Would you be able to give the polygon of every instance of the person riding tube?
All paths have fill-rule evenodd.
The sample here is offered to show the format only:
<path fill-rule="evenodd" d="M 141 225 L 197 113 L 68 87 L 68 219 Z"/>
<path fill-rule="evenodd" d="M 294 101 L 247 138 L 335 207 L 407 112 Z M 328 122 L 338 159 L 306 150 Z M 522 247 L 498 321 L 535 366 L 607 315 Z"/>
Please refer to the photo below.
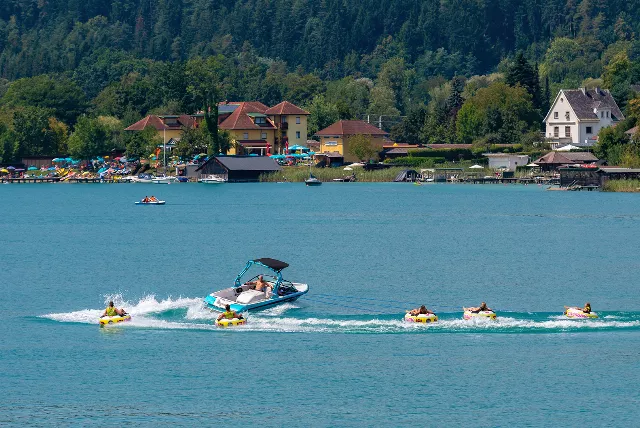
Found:
<path fill-rule="evenodd" d="M 410 310 L 408 315 L 415 316 L 423 314 L 425 315 L 429 314 L 433 314 L 433 312 L 427 309 L 425 305 L 423 305 L 418 308 L 414 309 Z"/>
<path fill-rule="evenodd" d="M 120 316 L 124 316 L 128 313 L 122 308 L 119 309 L 114 306 L 114 302 L 110 301 L 107 307 L 102 315 L 102 317 L 106 316 L 110 316 L 110 317 L 119 315 Z"/>
<path fill-rule="evenodd" d="M 486 303 L 484 302 L 483 301 L 479 307 L 475 307 L 463 308 L 464 311 L 468 311 L 472 313 L 487 312 L 492 312 L 493 310 L 487 307 Z"/>
<path fill-rule="evenodd" d="M 235 311 L 231 310 L 230 306 L 228 303 L 225 307 L 225 312 L 221 313 L 218 317 L 217 320 L 219 321 L 223 319 L 227 319 L 230 320 L 235 318 L 239 319 L 243 319 L 242 315 L 236 313 Z"/>

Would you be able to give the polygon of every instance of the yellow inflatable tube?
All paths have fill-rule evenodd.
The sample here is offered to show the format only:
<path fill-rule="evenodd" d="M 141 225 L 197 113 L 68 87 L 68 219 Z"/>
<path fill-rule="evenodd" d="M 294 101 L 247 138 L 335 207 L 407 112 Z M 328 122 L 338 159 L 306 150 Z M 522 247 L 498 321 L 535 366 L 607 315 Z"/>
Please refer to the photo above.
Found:
<path fill-rule="evenodd" d="M 116 316 L 106 316 L 102 317 L 99 319 L 99 323 L 101 326 L 113 324 L 131 320 L 131 315 L 127 314 L 123 316 L 118 315 Z"/>
<path fill-rule="evenodd" d="M 481 311 L 476 313 L 474 312 L 468 311 L 464 311 L 463 317 L 465 320 L 469 320 L 473 318 L 488 319 L 496 320 L 496 314 L 492 311 Z"/>
<path fill-rule="evenodd" d="M 242 318 L 243 319 L 234 318 L 232 319 L 226 319 L 216 320 L 215 324 L 219 327 L 226 327 L 237 326 L 246 324 L 246 319 Z"/>
<path fill-rule="evenodd" d="M 427 323 L 437 322 L 439 320 L 438 319 L 437 315 L 433 314 L 427 314 L 411 315 L 407 313 L 404 318 L 405 323 L 406 322 Z"/>
<path fill-rule="evenodd" d="M 565 312 L 565 315 L 569 318 L 591 319 L 598 318 L 598 316 L 595 312 L 586 313 L 581 310 L 577 308 L 567 308 Z"/>

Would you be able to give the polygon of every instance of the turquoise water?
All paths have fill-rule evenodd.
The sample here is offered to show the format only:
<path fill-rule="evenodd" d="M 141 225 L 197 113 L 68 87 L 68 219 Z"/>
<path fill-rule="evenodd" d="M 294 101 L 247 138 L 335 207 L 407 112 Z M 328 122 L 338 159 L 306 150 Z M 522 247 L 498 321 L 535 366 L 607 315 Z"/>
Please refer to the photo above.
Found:
<path fill-rule="evenodd" d="M 354 425 L 474 424 L 499 425 L 579 424 L 586 418 L 597 425 L 636 425 L 640 400 L 640 305 L 638 294 L 640 196 L 589 192 L 546 192 L 539 186 L 429 185 L 343 183 L 307 188 L 301 184 L 173 185 L 0 185 L 0 282 L 4 292 L 0 304 L 0 378 L 5 390 L 0 405 L 0 424 L 87 425 L 133 423 L 145 425 L 169 424 Z M 250 315 L 247 326 L 224 331 L 212 326 L 213 315 L 202 307 L 202 298 L 211 291 L 229 286 L 247 259 L 269 256 L 289 262 L 284 278 L 309 283 L 310 293 L 295 303 Z M 99 329 L 96 319 L 110 298 L 134 315 L 127 324 Z M 439 324 L 413 325 L 400 322 L 405 309 L 424 303 L 439 313 Z M 479 304 L 483 300 L 499 312 L 497 322 L 464 322 L 459 307 Z M 598 320 L 574 321 L 560 316 L 564 305 L 582 305 L 587 300 L 600 315 Z M 134 206 L 134 201 L 151 194 L 168 201 L 166 206 Z"/>

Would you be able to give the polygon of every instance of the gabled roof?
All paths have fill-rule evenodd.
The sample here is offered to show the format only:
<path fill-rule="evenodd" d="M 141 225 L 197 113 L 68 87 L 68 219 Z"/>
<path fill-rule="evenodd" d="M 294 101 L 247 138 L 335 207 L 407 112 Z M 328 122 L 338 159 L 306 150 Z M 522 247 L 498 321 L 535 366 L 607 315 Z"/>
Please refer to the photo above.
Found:
<path fill-rule="evenodd" d="M 565 164 L 570 164 L 588 162 L 595 162 L 599 159 L 589 152 L 564 152 L 562 153 L 554 151 L 549 153 L 548 153 L 537 160 L 533 163 L 540 164 L 556 164 L 560 165 Z"/>
<path fill-rule="evenodd" d="M 133 124 L 126 128 L 125 131 L 142 131 L 150 126 L 158 130 L 165 130 L 169 129 L 159 117 L 155 115 L 150 115 Z"/>
<path fill-rule="evenodd" d="M 383 136 L 388 135 L 388 133 L 370 124 L 363 121 L 353 120 L 341 120 L 314 134 L 320 136 L 346 136 L 362 134 L 362 135 Z"/>
<path fill-rule="evenodd" d="M 198 125 L 194 117 L 187 115 L 179 115 L 175 116 L 171 115 L 162 116 L 150 115 L 124 129 L 127 131 L 142 131 L 148 127 L 152 127 L 157 130 L 169 130 L 185 128 L 192 128 Z"/>
<path fill-rule="evenodd" d="M 213 156 L 208 160 L 195 171 L 201 170 L 206 165 L 215 160 L 230 171 L 264 171 L 268 172 L 273 171 L 279 171 L 283 169 L 271 158 L 264 156 Z"/>
<path fill-rule="evenodd" d="M 221 129 L 234 130 L 268 129 L 276 129 L 275 125 L 267 118 L 265 126 L 261 126 L 254 123 L 249 114 L 255 113 L 264 114 L 267 109 L 265 105 L 259 102 L 241 102 L 239 103 L 226 103 L 239 106 L 225 119 L 221 122 L 219 126 Z"/>
<path fill-rule="evenodd" d="M 559 93 L 551 109 L 545 118 L 545 122 L 555 105 L 560 94 L 564 95 L 578 119 L 579 120 L 598 120 L 599 116 L 594 111 L 594 109 L 602 110 L 607 109 L 611 110 L 612 119 L 615 121 L 623 120 L 625 118 L 615 101 L 610 92 L 599 88 L 593 89 L 584 89 L 562 90 Z"/>
<path fill-rule="evenodd" d="M 273 115 L 309 115 L 310 113 L 306 111 L 287 101 L 284 101 L 266 110 L 264 114 Z"/>

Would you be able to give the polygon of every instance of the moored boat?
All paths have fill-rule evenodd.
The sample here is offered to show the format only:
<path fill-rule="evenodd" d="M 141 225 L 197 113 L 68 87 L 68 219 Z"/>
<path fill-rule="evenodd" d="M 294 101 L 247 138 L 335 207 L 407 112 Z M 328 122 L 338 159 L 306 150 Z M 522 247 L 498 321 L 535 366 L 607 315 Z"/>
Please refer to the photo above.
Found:
<path fill-rule="evenodd" d="M 322 184 L 322 182 L 316 178 L 316 177 L 311 174 L 310 174 L 308 179 L 305 180 L 306 187 L 307 186 L 318 186 Z"/>
<path fill-rule="evenodd" d="M 203 300 L 210 309 L 221 311 L 225 310 L 225 306 L 229 304 L 232 311 L 241 312 L 265 308 L 296 300 L 308 292 L 308 285 L 284 280 L 282 276 L 282 270 L 289 266 L 287 263 L 270 258 L 262 258 L 248 261 L 244 268 L 237 276 L 232 287 L 226 288 L 212 293 Z M 253 285 L 259 276 L 263 276 L 268 286 L 265 290 L 256 290 Z M 248 281 L 241 280 L 252 268 L 259 271 L 259 274 L 252 275 Z"/>
<path fill-rule="evenodd" d="M 207 184 L 221 184 L 226 182 L 227 181 L 223 178 L 215 175 L 207 175 L 209 176 L 205 176 L 198 180 L 200 183 Z"/>

